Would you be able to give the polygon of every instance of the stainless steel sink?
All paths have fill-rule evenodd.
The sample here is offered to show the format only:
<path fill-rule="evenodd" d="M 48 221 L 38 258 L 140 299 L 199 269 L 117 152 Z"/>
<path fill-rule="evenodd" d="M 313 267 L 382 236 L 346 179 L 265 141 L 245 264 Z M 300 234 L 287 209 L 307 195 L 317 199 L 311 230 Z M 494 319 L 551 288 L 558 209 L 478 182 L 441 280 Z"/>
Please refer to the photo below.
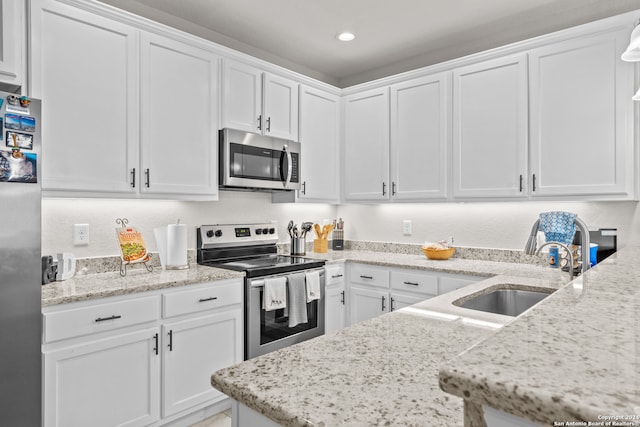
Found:
<path fill-rule="evenodd" d="M 476 310 L 510 316 L 517 316 L 550 295 L 550 291 L 546 290 L 535 291 L 514 289 L 497 289 L 486 294 L 476 296 L 461 304 L 453 303 L 463 308 Z"/>

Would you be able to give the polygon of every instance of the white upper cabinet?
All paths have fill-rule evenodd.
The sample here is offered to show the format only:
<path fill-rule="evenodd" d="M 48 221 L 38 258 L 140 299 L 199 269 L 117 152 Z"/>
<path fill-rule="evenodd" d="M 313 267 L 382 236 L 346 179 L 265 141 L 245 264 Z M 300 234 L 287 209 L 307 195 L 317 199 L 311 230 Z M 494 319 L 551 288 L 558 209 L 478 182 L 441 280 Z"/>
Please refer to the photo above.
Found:
<path fill-rule="evenodd" d="M 447 197 L 447 191 L 449 119 L 448 107 L 450 98 L 450 83 L 447 72 L 419 78 L 391 86 L 391 122 L 391 198 L 399 200 L 412 200 L 443 199 Z"/>
<path fill-rule="evenodd" d="M 633 100 L 633 65 L 619 59 L 629 41 L 629 30 L 623 30 L 585 37 L 536 49 L 530 52 L 531 139 L 530 152 L 531 164 L 532 196 L 564 196 L 573 195 L 630 197 L 633 192 Z"/>
<path fill-rule="evenodd" d="M 222 113 L 222 127 L 257 133 L 262 133 L 262 73 L 259 69 L 240 63 L 224 59 L 223 74 L 222 96 L 223 100 Z"/>
<path fill-rule="evenodd" d="M 52 0 L 33 0 L 31 7 L 31 48 L 32 96 L 43 99 L 42 111 L 43 147 L 43 190 L 59 190 L 84 193 L 87 197 L 97 193 L 135 193 L 133 171 L 138 165 L 138 50 L 137 32 L 129 26 Z"/>
<path fill-rule="evenodd" d="M 188 194 L 215 197 L 217 193 L 217 162 L 218 108 L 217 100 L 218 72 L 218 57 L 209 52 L 171 39 L 148 33 L 143 33 L 141 47 L 141 157 L 140 184 L 142 193 Z"/>
<path fill-rule="evenodd" d="M 263 78 L 263 133 L 270 136 L 298 141 L 299 137 L 298 132 L 298 96 L 299 86 L 297 82 L 267 73 L 264 73 Z"/>
<path fill-rule="evenodd" d="M 298 82 L 263 72 L 256 68 L 230 60 L 224 59 L 222 93 L 223 100 L 222 113 L 222 127 L 247 131 L 291 140 L 298 141 Z"/>
<path fill-rule="evenodd" d="M 340 108 L 339 97 L 308 87 L 302 86 L 300 93 L 300 128 L 301 158 L 301 173 L 302 187 L 298 194 L 299 199 L 313 201 L 338 202 L 339 198 L 339 180 L 340 124 L 339 120 Z"/>
<path fill-rule="evenodd" d="M 344 149 L 344 198 L 349 201 L 366 200 L 388 200 L 390 191 L 389 172 L 389 88 L 373 89 L 344 97 L 344 126 L 345 130 Z"/>
<path fill-rule="evenodd" d="M 217 155 L 219 60 L 217 56 L 178 37 L 170 38 L 141 31 L 130 25 L 52 0 L 34 0 L 31 9 L 33 96 L 43 99 L 43 190 L 50 195 L 91 197 L 100 196 L 148 197 L 187 200 L 217 200 Z"/>
<path fill-rule="evenodd" d="M 526 54 L 519 54 L 458 68 L 453 71 L 453 193 L 456 198 L 495 197 L 523 197 L 527 195 L 524 186 L 527 168 L 527 134 L 528 112 L 527 89 L 527 67 Z"/>
<path fill-rule="evenodd" d="M 26 55 L 25 46 L 25 35 L 24 28 L 26 20 L 26 9 L 24 0 L 0 0 L 0 18 L 1 22 L 0 33 L 0 82 L 18 86 L 24 84 L 25 59 Z"/>

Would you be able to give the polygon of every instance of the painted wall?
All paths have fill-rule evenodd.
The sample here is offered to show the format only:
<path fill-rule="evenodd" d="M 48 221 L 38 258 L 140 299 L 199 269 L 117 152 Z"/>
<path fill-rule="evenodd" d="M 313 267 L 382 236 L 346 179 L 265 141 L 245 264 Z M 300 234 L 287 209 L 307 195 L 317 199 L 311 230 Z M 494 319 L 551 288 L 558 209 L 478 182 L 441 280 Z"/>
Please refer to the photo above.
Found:
<path fill-rule="evenodd" d="M 618 229 L 618 246 L 640 245 L 640 215 L 637 202 L 507 202 L 475 203 L 392 204 L 376 205 L 347 205 L 339 206 L 337 214 L 345 220 L 345 238 L 351 240 L 385 241 L 403 243 L 422 243 L 427 240 L 431 242 L 446 239 L 453 235 L 454 244 L 461 246 L 523 250 L 532 226 L 540 212 L 562 210 L 577 213 L 590 228 L 614 227 Z M 412 220 L 414 233 L 410 236 L 403 236 L 402 223 L 405 219 Z"/>
<path fill-rule="evenodd" d="M 321 222 L 326 219 L 336 218 L 336 207 L 331 205 L 317 204 L 271 204 L 271 194 L 262 193 L 228 192 L 220 192 L 220 199 L 216 202 L 190 202 L 147 200 L 79 199 L 44 199 L 42 205 L 42 254 L 51 254 L 64 251 L 72 252 L 78 257 L 92 257 L 118 255 L 118 249 L 115 238 L 116 218 L 127 217 L 130 225 L 138 227 L 142 232 L 146 243 L 151 251 L 157 251 L 153 231 L 155 227 L 174 223 L 179 218 L 182 224 L 188 224 L 188 249 L 194 249 L 196 244 L 195 229 L 196 225 L 222 223 L 251 223 L 275 220 L 278 224 L 278 232 L 281 243 L 288 243 L 289 239 L 286 228 L 288 221 L 293 220 L 298 224 L 304 221 Z M 74 246 L 72 229 L 75 223 L 88 223 L 90 227 L 90 244 L 86 246 Z"/>
<path fill-rule="evenodd" d="M 290 218 L 298 223 L 308 220 L 316 222 L 341 217 L 345 220 L 345 239 L 405 243 L 420 243 L 445 239 L 453 235 L 456 245 L 463 246 L 510 249 L 523 249 L 532 225 L 541 211 L 564 210 L 577 213 L 591 228 L 618 227 L 618 246 L 640 245 L 640 213 L 637 202 L 514 202 L 349 205 L 336 206 L 320 204 L 271 204 L 271 195 L 263 193 L 221 192 L 219 202 L 189 202 L 142 200 L 72 199 L 43 199 L 42 254 L 70 251 L 79 257 L 108 256 L 117 254 L 114 232 L 116 218 L 125 217 L 134 225 L 141 229 L 151 250 L 156 250 L 153 228 L 180 220 L 189 225 L 188 248 L 195 249 L 195 226 L 200 224 L 277 221 L 281 243 L 289 242 L 286 227 Z M 73 246 L 72 225 L 76 223 L 90 223 L 90 246 Z M 413 222 L 412 236 L 403 236 L 402 223 L 406 218 Z"/>

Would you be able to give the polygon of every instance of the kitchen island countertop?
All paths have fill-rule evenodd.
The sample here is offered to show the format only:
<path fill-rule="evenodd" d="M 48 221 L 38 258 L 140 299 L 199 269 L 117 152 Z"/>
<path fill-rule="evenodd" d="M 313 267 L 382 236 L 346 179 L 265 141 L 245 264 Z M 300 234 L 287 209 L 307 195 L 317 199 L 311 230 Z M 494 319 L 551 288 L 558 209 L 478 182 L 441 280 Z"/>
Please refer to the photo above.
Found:
<path fill-rule="evenodd" d="M 380 426 L 393 425 L 406 427 L 443 426 L 459 426 L 463 424 L 462 399 L 446 394 L 439 388 L 437 379 L 439 367 L 449 359 L 491 334 L 491 330 L 468 326 L 459 321 L 445 321 L 398 312 L 394 312 L 358 324 L 290 347 L 255 358 L 217 372 L 212 377 L 212 385 L 229 396 L 283 426 L 294 427 Z"/>
<path fill-rule="evenodd" d="M 464 398 L 470 414 L 476 414 L 473 425 L 481 426 L 482 405 L 544 425 L 564 425 L 568 422 L 597 422 L 616 421 L 621 425 L 640 425 L 640 285 L 640 247 L 622 249 L 543 301 L 538 305 L 501 329 L 478 345 L 445 364 L 440 373 L 440 382 L 444 390 Z"/>

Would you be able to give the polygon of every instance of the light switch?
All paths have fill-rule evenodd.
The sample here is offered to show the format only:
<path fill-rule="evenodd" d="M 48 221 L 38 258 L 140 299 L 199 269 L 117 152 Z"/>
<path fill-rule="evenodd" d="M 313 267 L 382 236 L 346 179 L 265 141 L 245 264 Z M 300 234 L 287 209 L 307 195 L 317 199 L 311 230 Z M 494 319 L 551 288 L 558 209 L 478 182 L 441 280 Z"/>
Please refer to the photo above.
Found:
<path fill-rule="evenodd" d="M 89 244 L 89 224 L 74 224 L 73 229 L 73 242 L 75 246 L 81 246 Z"/>
<path fill-rule="evenodd" d="M 412 220 L 403 220 L 403 234 L 408 236 L 411 235 L 412 235 Z"/>

